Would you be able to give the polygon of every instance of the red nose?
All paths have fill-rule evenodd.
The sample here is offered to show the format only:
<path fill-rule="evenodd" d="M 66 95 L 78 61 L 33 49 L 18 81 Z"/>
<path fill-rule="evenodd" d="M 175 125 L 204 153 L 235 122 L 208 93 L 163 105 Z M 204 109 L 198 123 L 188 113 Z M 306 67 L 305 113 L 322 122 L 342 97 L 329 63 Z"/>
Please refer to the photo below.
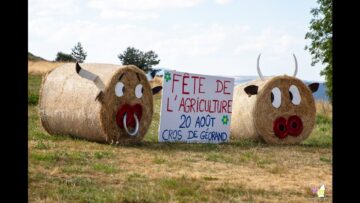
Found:
<path fill-rule="evenodd" d="M 281 139 L 285 139 L 283 138 L 287 137 L 288 133 L 286 122 L 286 119 L 282 117 L 280 117 L 276 119 L 273 124 L 273 130 L 276 136 L 280 138 Z"/>
<path fill-rule="evenodd" d="M 283 139 L 287 137 L 288 135 L 295 136 L 295 137 L 300 135 L 303 129 L 303 125 L 302 121 L 298 116 L 294 115 L 286 119 L 284 117 L 280 117 L 275 120 L 273 124 L 273 130 L 275 134 L 278 138 Z"/>
<path fill-rule="evenodd" d="M 135 124 L 134 113 L 137 116 L 139 121 L 141 120 L 142 112 L 142 108 L 140 104 L 136 104 L 132 106 L 128 104 L 123 104 L 119 109 L 116 116 L 116 122 L 119 127 L 123 129 L 124 129 L 123 120 L 126 113 L 126 125 L 129 127 L 135 127 L 136 122 Z"/>
<path fill-rule="evenodd" d="M 287 121 L 287 127 L 290 135 L 295 136 L 295 137 L 300 135 L 303 129 L 303 125 L 302 121 L 298 116 L 294 115 L 294 116 L 289 117 Z"/>

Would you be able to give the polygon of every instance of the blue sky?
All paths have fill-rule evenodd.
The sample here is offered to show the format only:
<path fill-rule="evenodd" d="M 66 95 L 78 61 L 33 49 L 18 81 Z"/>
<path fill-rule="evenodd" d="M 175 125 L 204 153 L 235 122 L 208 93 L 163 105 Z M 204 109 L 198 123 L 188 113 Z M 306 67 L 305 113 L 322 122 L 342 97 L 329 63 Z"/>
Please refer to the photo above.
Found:
<path fill-rule="evenodd" d="M 311 55 L 303 48 L 311 42 L 303 38 L 308 29 L 311 18 L 310 10 L 317 6 L 316 0 L 301 0 L 296 1 L 276 0 L 269 1 L 263 0 L 150 0 L 29 0 L 29 52 L 53 61 L 58 51 L 70 53 L 73 46 L 80 41 L 88 54 L 86 62 L 122 64 L 116 56 L 129 46 L 133 46 L 144 51 L 153 50 L 158 54 L 161 61 L 158 67 L 203 74 L 228 76 L 249 75 L 257 75 L 256 68 L 256 61 L 258 54 L 262 53 L 260 64 L 264 75 L 292 75 L 294 70 L 293 52 L 297 57 L 299 66 L 298 77 L 305 80 L 311 80 L 324 81 L 324 77 L 319 74 L 324 65 L 311 66 Z"/>

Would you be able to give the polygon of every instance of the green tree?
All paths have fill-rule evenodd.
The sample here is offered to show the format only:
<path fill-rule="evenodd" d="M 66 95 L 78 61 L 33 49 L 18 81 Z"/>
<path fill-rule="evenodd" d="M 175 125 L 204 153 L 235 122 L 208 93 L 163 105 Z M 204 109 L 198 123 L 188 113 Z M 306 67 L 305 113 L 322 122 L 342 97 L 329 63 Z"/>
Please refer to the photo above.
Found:
<path fill-rule="evenodd" d="M 76 61 L 81 63 L 84 62 L 87 56 L 87 54 L 84 50 L 80 42 L 78 42 L 74 47 L 73 49 L 72 47 L 72 51 L 71 56 L 76 59 Z"/>
<path fill-rule="evenodd" d="M 118 57 L 124 66 L 125 65 L 135 65 L 146 72 L 153 71 L 152 66 L 159 64 L 160 60 L 157 59 L 158 55 L 153 51 L 143 52 L 133 47 L 128 47 L 123 53 L 118 55 Z"/>
<path fill-rule="evenodd" d="M 74 58 L 69 54 L 64 53 L 62 52 L 58 52 L 56 57 L 55 61 L 62 62 L 76 62 L 76 59 Z"/>
<path fill-rule="evenodd" d="M 311 14 L 313 15 L 313 19 L 310 22 L 310 31 L 306 33 L 305 38 L 311 40 L 311 46 L 305 46 L 305 50 L 309 50 L 312 56 L 312 61 L 311 65 L 313 66 L 318 63 L 321 62 L 325 67 L 320 74 L 325 76 L 326 83 L 327 89 L 327 94 L 332 102 L 332 75 L 333 71 L 332 48 L 332 0 L 316 0 L 320 7 L 311 9 Z"/>

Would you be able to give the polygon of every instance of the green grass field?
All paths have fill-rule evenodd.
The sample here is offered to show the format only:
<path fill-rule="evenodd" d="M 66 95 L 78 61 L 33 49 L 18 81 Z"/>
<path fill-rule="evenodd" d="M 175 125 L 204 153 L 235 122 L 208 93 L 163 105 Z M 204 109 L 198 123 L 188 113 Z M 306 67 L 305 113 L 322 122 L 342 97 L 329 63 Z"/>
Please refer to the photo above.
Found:
<path fill-rule="evenodd" d="M 46 133 L 41 125 L 38 114 L 38 94 L 41 82 L 41 76 L 29 75 L 28 123 L 29 163 L 29 202 L 36 202 L 280 202 L 311 202 L 315 201 L 332 202 L 332 117 L 324 114 L 318 114 L 316 128 L 308 139 L 299 145 L 287 146 L 275 146 L 252 140 L 233 140 L 225 144 L 170 144 L 157 142 L 157 133 L 159 121 L 160 96 L 156 95 L 154 99 L 155 111 L 152 124 L 147 134 L 141 143 L 133 145 L 124 145 L 116 146 L 97 143 L 65 136 L 53 136 Z M 326 198 L 320 200 L 311 193 L 311 187 L 320 187 L 321 183 L 326 185 Z"/>

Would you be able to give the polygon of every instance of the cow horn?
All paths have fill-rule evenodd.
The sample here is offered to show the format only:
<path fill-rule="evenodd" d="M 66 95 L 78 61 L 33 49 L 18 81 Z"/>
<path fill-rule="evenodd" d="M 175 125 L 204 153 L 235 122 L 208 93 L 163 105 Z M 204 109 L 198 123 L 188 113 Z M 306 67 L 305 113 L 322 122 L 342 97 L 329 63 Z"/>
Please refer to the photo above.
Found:
<path fill-rule="evenodd" d="M 77 62 L 76 64 L 76 71 L 78 75 L 86 79 L 93 81 L 98 88 L 102 91 L 105 89 L 105 85 L 104 84 L 100 78 L 99 76 L 84 69 L 80 67 L 80 66 Z"/>
<path fill-rule="evenodd" d="M 297 59 L 294 53 L 293 55 L 295 62 L 295 70 L 293 76 L 294 77 L 296 77 L 298 70 L 298 66 Z"/>
<path fill-rule="evenodd" d="M 261 54 L 260 53 L 257 59 L 257 70 L 258 74 L 261 79 L 261 80 L 265 80 L 263 75 L 262 74 L 260 69 L 259 62 Z"/>

